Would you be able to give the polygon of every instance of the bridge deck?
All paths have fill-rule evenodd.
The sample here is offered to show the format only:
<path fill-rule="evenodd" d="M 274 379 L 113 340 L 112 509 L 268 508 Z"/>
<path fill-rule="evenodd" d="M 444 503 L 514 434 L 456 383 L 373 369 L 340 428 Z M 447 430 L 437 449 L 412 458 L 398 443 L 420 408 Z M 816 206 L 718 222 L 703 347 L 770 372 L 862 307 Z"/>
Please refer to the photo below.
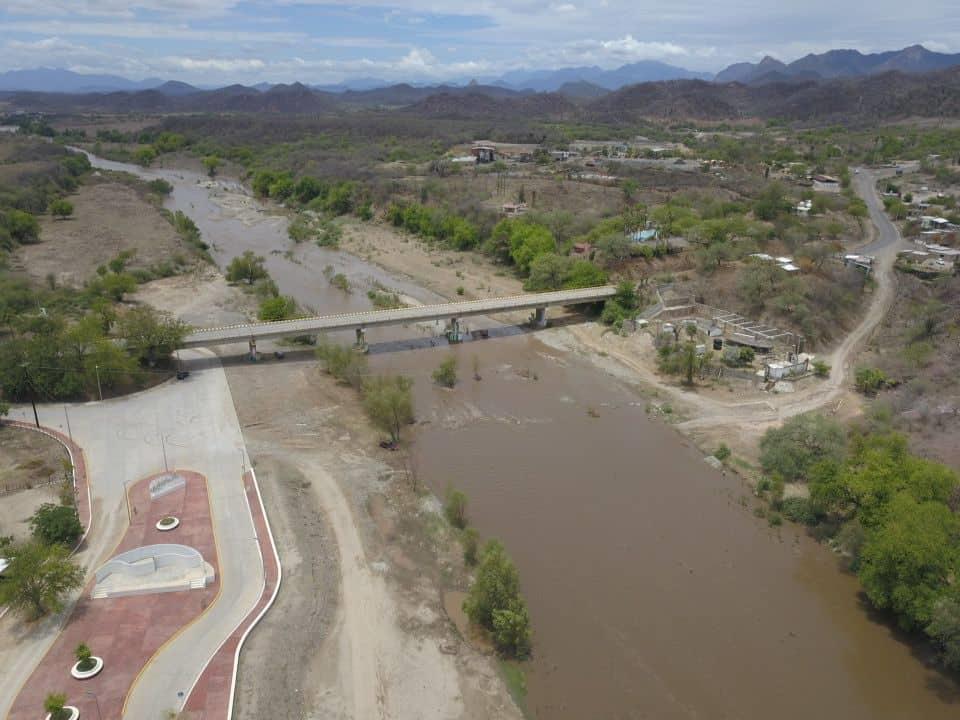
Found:
<path fill-rule="evenodd" d="M 331 331 L 356 329 L 423 321 L 447 319 L 564 305 L 584 304 L 601 301 L 611 297 L 617 292 L 614 286 L 601 287 L 528 294 L 515 296 L 410 307 L 390 310 L 376 310 L 271 322 L 252 323 L 199 329 L 187 334 L 182 347 L 203 347 L 247 341 L 252 338 L 265 339 L 296 335 L 305 335 Z"/>

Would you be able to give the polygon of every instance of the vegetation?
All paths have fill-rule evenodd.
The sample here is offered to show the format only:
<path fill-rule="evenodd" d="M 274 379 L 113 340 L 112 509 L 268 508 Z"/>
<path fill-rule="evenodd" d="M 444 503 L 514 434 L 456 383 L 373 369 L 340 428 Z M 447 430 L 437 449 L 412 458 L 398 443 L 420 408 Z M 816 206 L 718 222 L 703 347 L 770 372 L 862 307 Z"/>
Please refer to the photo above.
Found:
<path fill-rule="evenodd" d="M 260 303 L 258 313 L 258 319 L 268 322 L 275 321 L 287 320 L 295 317 L 297 313 L 296 302 L 291 296 L 278 295 L 278 296 L 263 299 Z"/>
<path fill-rule="evenodd" d="M 315 353 L 317 358 L 324 366 L 327 372 L 339 381 L 352 386 L 355 390 L 360 390 L 368 373 L 368 363 L 365 355 L 350 347 L 323 341 L 318 344 Z"/>
<path fill-rule="evenodd" d="M 815 413 L 808 413 L 789 418 L 781 427 L 768 430 L 760 441 L 760 460 L 762 468 L 767 474 L 790 482 L 809 481 L 813 467 L 822 462 L 839 462 L 844 456 L 846 448 L 846 431 L 837 421 Z"/>
<path fill-rule="evenodd" d="M 67 549 L 60 545 L 45 545 L 41 543 L 32 542 L 11 547 L 7 552 L 11 562 L 0 582 L 0 604 L 8 605 L 15 610 L 22 611 L 32 618 L 40 617 L 49 612 L 56 612 L 63 608 L 62 598 L 66 594 L 80 587 L 83 579 L 83 570 L 69 558 Z"/>
<path fill-rule="evenodd" d="M 529 655 L 531 648 L 531 635 L 529 613 L 520 593 L 518 572 L 499 541 L 491 540 L 484 546 L 474 582 L 464 603 L 464 610 L 471 622 L 490 631 L 499 650 L 508 655 L 523 659 Z"/>
<path fill-rule="evenodd" d="M 453 388 L 458 381 L 457 370 L 458 361 L 456 355 L 451 355 L 442 362 L 432 375 L 434 382 L 443 387 L 449 388 Z"/>
<path fill-rule="evenodd" d="M 65 709 L 67 700 L 66 694 L 62 693 L 49 693 L 44 700 L 44 709 L 49 715 L 51 720 L 66 720 L 71 714 Z"/>
<path fill-rule="evenodd" d="M 389 434 L 392 443 L 400 443 L 402 429 L 414 421 L 412 393 L 412 380 L 402 376 L 373 376 L 362 384 L 363 404 L 368 416 L 375 427 Z"/>
<path fill-rule="evenodd" d="M 444 506 L 444 512 L 447 519 L 450 524 L 457 529 L 464 530 L 467 525 L 467 516 L 466 512 L 467 504 L 467 496 L 462 492 L 457 490 L 449 489 L 446 498 Z"/>
<path fill-rule="evenodd" d="M 859 392 L 869 395 L 875 395 L 882 389 L 886 387 L 891 383 L 889 379 L 880 369 L 865 367 L 857 369 L 855 373 L 855 386 Z"/>
<path fill-rule="evenodd" d="M 74 655 L 77 661 L 77 669 L 81 672 L 86 672 L 93 669 L 96 665 L 91 649 L 85 644 L 85 643 L 81 643 L 74 649 Z"/>
<path fill-rule="evenodd" d="M 30 519 L 30 524 L 33 535 L 37 541 L 49 545 L 58 544 L 69 546 L 76 542 L 83 533 L 83 528 L 80 522 L 76 508 L 72 506 L 56 505 L 49 503 L 43 503 Z"/>
<path fill-rule="evenodd" d="M 257 281 L 268 277 L 268 273 L 265 267 L 265 258 L 262 256 L 257 256 L 253 251 L 247 250 L 242 253 L 242 255 L 236 257 L 227 265 L 226 279 L 231 282 L 245 282 L 250 285 Z"/>
<path fill-rule="evenodd" d="M 65 199 L 57 199 L 50 203 L 50 212 L 53 217 L 60 219 L 64 219 L 72 215 L 74 211 L 74 205 Z"/>

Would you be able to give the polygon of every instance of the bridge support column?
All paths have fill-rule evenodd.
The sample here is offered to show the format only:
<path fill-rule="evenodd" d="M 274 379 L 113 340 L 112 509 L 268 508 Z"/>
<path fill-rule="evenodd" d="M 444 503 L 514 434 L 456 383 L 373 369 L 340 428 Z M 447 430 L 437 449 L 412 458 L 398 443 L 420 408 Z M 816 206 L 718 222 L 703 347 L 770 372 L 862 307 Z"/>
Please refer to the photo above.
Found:
<path fill-rule="evenodd" d="M 458 318 L 455 317 L 450 319 L 450 320 L 447 332 L 447 337 L 449 342 L 456 343 L 460 342 L 460 332 L 461 330 Z"/>
<path fill-rule="evenodd" d="M 254 362 L 257 360 L 256 337 L 250 337 L 249 342 L 249 359 Z"/>
<path fill-rule="evenodd" d="M 535 312 L 533 318 L 533 325 L 537 328 L 543 328 L 547 327 L 547 322 L 546 307 L 535 308 Z"/>
<path fill-rule="evenodd" d="M 359 327 L 355 329 L 356 338 L 355 347 L 358 349 L 365 349 L 367 345 L 365 339 L 365 333 L 363 327 Z"/>

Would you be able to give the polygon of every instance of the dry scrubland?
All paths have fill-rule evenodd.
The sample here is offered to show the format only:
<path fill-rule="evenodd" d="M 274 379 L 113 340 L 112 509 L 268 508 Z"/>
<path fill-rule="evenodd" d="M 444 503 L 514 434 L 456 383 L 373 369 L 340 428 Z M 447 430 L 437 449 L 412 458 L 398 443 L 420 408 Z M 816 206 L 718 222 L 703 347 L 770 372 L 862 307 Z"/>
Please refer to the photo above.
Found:
<path fill-rule="evenodd" d="M 62 445 L 50 438 L 37 432 L 0 425 L 0 537 L 11 535 L 18 541 L 28 538 L 30 534 L 28 519 L 43 502 L 56 502 L 64 476 L 64 463 L 70 460 Z"/>

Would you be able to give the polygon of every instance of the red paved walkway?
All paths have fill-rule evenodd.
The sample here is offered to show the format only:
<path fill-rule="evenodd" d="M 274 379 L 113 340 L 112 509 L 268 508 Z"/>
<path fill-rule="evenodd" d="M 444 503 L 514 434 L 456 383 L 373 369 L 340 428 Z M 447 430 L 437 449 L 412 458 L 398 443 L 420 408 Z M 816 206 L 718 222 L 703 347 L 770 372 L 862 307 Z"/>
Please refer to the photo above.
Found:
<path fill-rule="evenodd" d="M 69 449 L 73 459 L 74 469 L 74 480 L 76 504 L 80 521 L 85 530 L 80 542 L 74 552 L 81 547 L 90 528 L 92 520 L 88 483 L 85 460 L 82 449 L 67 436 L 55 430 L 45 427 L 37 428 L 34 424 L 11 420 L 3 420 L 4 424 L 42 433 L 57 440 Z"/>
<path fill-rule="evenodd" d="M 179 716 L 182 720 L 224 720 L 230 716 L 231 688 L 237 651 L 246 634 L 259 620 L 262 614 L 272 601 L 280 580 L 280 571 L 261 499 L 258 495 L 252 471 L 244 474 L 244 484 L 248 502 L 251 510 L 263 560 L 265 577 L 265 586 L 257 604 L 217 651 L 201 675 L 188 698 L 184 709 Z"/>
<path fill-rule="evenodd" d="M 20 692 L 8 717 L 12 720 L 35 720 L 43 717 L 43 700 L 49 692 L 66 692 L 69 705 L 77 706 L 84 718 L 97 718 L 95 701 L 84 693 L 92 690 L 97 696 L 103 720 L 118 720 L 128 690 L 150 658 L 180 629 L 198 617 L 214 600 L 219 589 L 219 571 L 205 478 L 198 473 L 179 470 L 187 479 L 186 487 L 150 502 L 148 485 L 153 476 L 139 481 L 129 489 L 132 523 L 114 554 L 145 545 L 171 542 L 195 547 L 216 570 L 217 580 L 205 589 L 95 600 L 90 599 L 93 582 L 89 583 L 71 614 L 66 626 Z M 87 643 L 95 655 L 104 658 L 105 668 L 97 677 L 82 681 L 72 679 L 70 669 L 74 663 L 73 650 L 81 642 Z M 179 516 L 182 524 L 172 532 L 156 531 L 155 523 L 168 514 Z"/>

